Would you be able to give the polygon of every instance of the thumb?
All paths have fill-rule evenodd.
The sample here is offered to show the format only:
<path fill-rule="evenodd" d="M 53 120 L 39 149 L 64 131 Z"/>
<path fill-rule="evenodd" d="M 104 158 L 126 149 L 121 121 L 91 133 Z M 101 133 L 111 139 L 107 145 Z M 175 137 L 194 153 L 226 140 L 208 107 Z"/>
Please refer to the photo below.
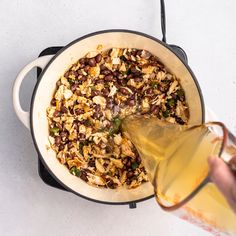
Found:
<path fill-rule="evenodd" d="M 233 174 L 228 166 L 223 160 L 218 157 L 209 157 L 208 161 L 210 169 L 210 175 L 212 180 L 216 185 L 220 191 L 226 198 L 231 207 L 233 208 L 236 213 L 236 180 Z"/>

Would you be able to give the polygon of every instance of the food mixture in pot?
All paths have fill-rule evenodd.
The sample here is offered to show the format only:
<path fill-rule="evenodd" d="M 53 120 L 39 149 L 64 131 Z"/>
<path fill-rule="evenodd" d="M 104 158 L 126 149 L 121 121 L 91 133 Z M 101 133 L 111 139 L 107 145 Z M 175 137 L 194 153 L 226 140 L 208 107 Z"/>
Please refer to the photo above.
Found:
<path fill-rule="evenodd" d="M 145 50 L 121 48 L 113 48 L 107 51 L 91 52 L 70 67 L 62 77 L 57 81 L 55 91 L 50 105 L 47 109 L 47 113 L 50 134 L 49 139 L 52 148 L 56 153 L 58 160 L 69 169 L 70 173 L 94 186 L 114 189 L 120 186 L 131 188 L 137 187 L 148 180 L 147 174 L 137 151 L 127 136 L 121 129 L 121 120 L 129 114 L 150 114 L 155 117 L 173 123 L 186 124 L 189 116 L 184 92 L 177 77 L 169 72 L 156 56 Z"/>

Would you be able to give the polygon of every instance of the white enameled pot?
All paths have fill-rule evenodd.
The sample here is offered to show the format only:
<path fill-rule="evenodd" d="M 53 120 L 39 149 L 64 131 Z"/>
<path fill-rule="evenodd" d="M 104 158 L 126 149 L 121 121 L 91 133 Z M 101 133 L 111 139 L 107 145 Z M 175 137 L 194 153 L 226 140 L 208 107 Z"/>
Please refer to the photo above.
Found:
<path fill-rule="evenodd" d="M 46 113 L 46 109 L 49 105 L 55 88 L 56 82 L 59 78 L 70 66 L 87 53 L 91 51 L 95 51 L 99 44 L 103 45 L 103 51 L 112 47 L 145 49 L 156 55 L 165 66 L 174 74 L 179 78 L 186 95 L 186 99 L 189 106 L 190 114 L 189 124 L 199 124 L 203 122 L 204 118 L 204 105 L 200 89 L 194 75 L 187 64 L 173 52 L 169 46 L 155 38 L 145 34 L 137 32 L 125 30 L 108 30 L 94 33 L 87 35 L 76 40 L 60 50 L 56 55 L 50 56 L 43 56 L 38 58 L 23 68 L 16 78 L 13 89 L 13 102 L 16 114 L 24 125 L 31 131 L 35 146 L 41 157 L 43 163 L 53 177 L 68 190 L 88 199 L 100 202 L 107 203 L 121 204 L 141 201 L 149 198 L 153 196 L 153 186 L 149 183 L 145 183 L 136 189 L 128 190 L 125 188 L 120 188 L 115 190 L 109 189 L 100 189 L 89 185 L 77 177 L 71 175 L 66 167 L 59 163 L 53 150 L 47 148 L 49 144 L 48 138 L 49 134 Z M 26 112 L 20 107 L 19 94 L 21 84 L 28 72 L 35 67 L 40 67 L 42 72 L 33 93 L 30 112 Z"/>

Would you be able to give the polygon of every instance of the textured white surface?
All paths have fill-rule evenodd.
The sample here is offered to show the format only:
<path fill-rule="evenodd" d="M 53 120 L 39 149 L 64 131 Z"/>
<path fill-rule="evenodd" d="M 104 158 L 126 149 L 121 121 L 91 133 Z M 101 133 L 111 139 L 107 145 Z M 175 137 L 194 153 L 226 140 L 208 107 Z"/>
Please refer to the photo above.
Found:
<path fill-rule="evenodd" d="M 144 202 L 137 205 L 137 209 L 131 210 L 126 206 L 116 206 L 102 205 L 87 201 L 72 194 L 48 187 L 40 179 L 37 172 L 37 156 L 29 132 L 19 121 L 13 111 L 11 95 L 12 84 L 16 75 L 24 65 L 37 57 L 41 50 L 48 46 L 64 45 L 78 37 L 97 30 L 113 28 L 123 28 L 141 31 L 152 35 L 161 38 L 160 27 L 159 0 L 83 0 L 54 1 L 44 0 L 38 1 L 0 0 L 0 134 L 0 235 L 58 235 L 120 235 L 205 236 L 209 234 L 160 210 L 153 199 Z M 235 12 L 236 4 L 234 0 L 223 1 L 217 0 L 199 1 L 177 0 L 166 0 L 167 18 L 167 42 L 178 44 L 186 50 L 189 58 L 189 63 L 197 77 L 202 88 L 206 104 L 213 109 L 216 113 L 231 129 L 235 134 L 236 128 L 235 122 L 236 112 L 236 80 L 235 76 L 236 60 L 236 17 Z M 32 90 L 35 80 L 35 73 L 30 73 L 27 80 L 24 84 L 21 96 L 24 107 L 28 108 Z"/>

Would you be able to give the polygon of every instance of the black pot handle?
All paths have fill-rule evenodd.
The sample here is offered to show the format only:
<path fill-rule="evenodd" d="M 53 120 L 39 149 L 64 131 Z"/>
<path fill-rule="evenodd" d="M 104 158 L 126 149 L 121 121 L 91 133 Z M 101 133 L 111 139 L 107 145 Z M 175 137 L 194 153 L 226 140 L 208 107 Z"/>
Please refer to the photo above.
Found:
<path fill-rule="evenodd" d="M 161 22 L 162 36 L 163 36 L 162 39 L 163 42 L 166 43 L 166 23 L 165 8 L 165 4 L 164 0 L 160 0 L 161 16 Z"/>

